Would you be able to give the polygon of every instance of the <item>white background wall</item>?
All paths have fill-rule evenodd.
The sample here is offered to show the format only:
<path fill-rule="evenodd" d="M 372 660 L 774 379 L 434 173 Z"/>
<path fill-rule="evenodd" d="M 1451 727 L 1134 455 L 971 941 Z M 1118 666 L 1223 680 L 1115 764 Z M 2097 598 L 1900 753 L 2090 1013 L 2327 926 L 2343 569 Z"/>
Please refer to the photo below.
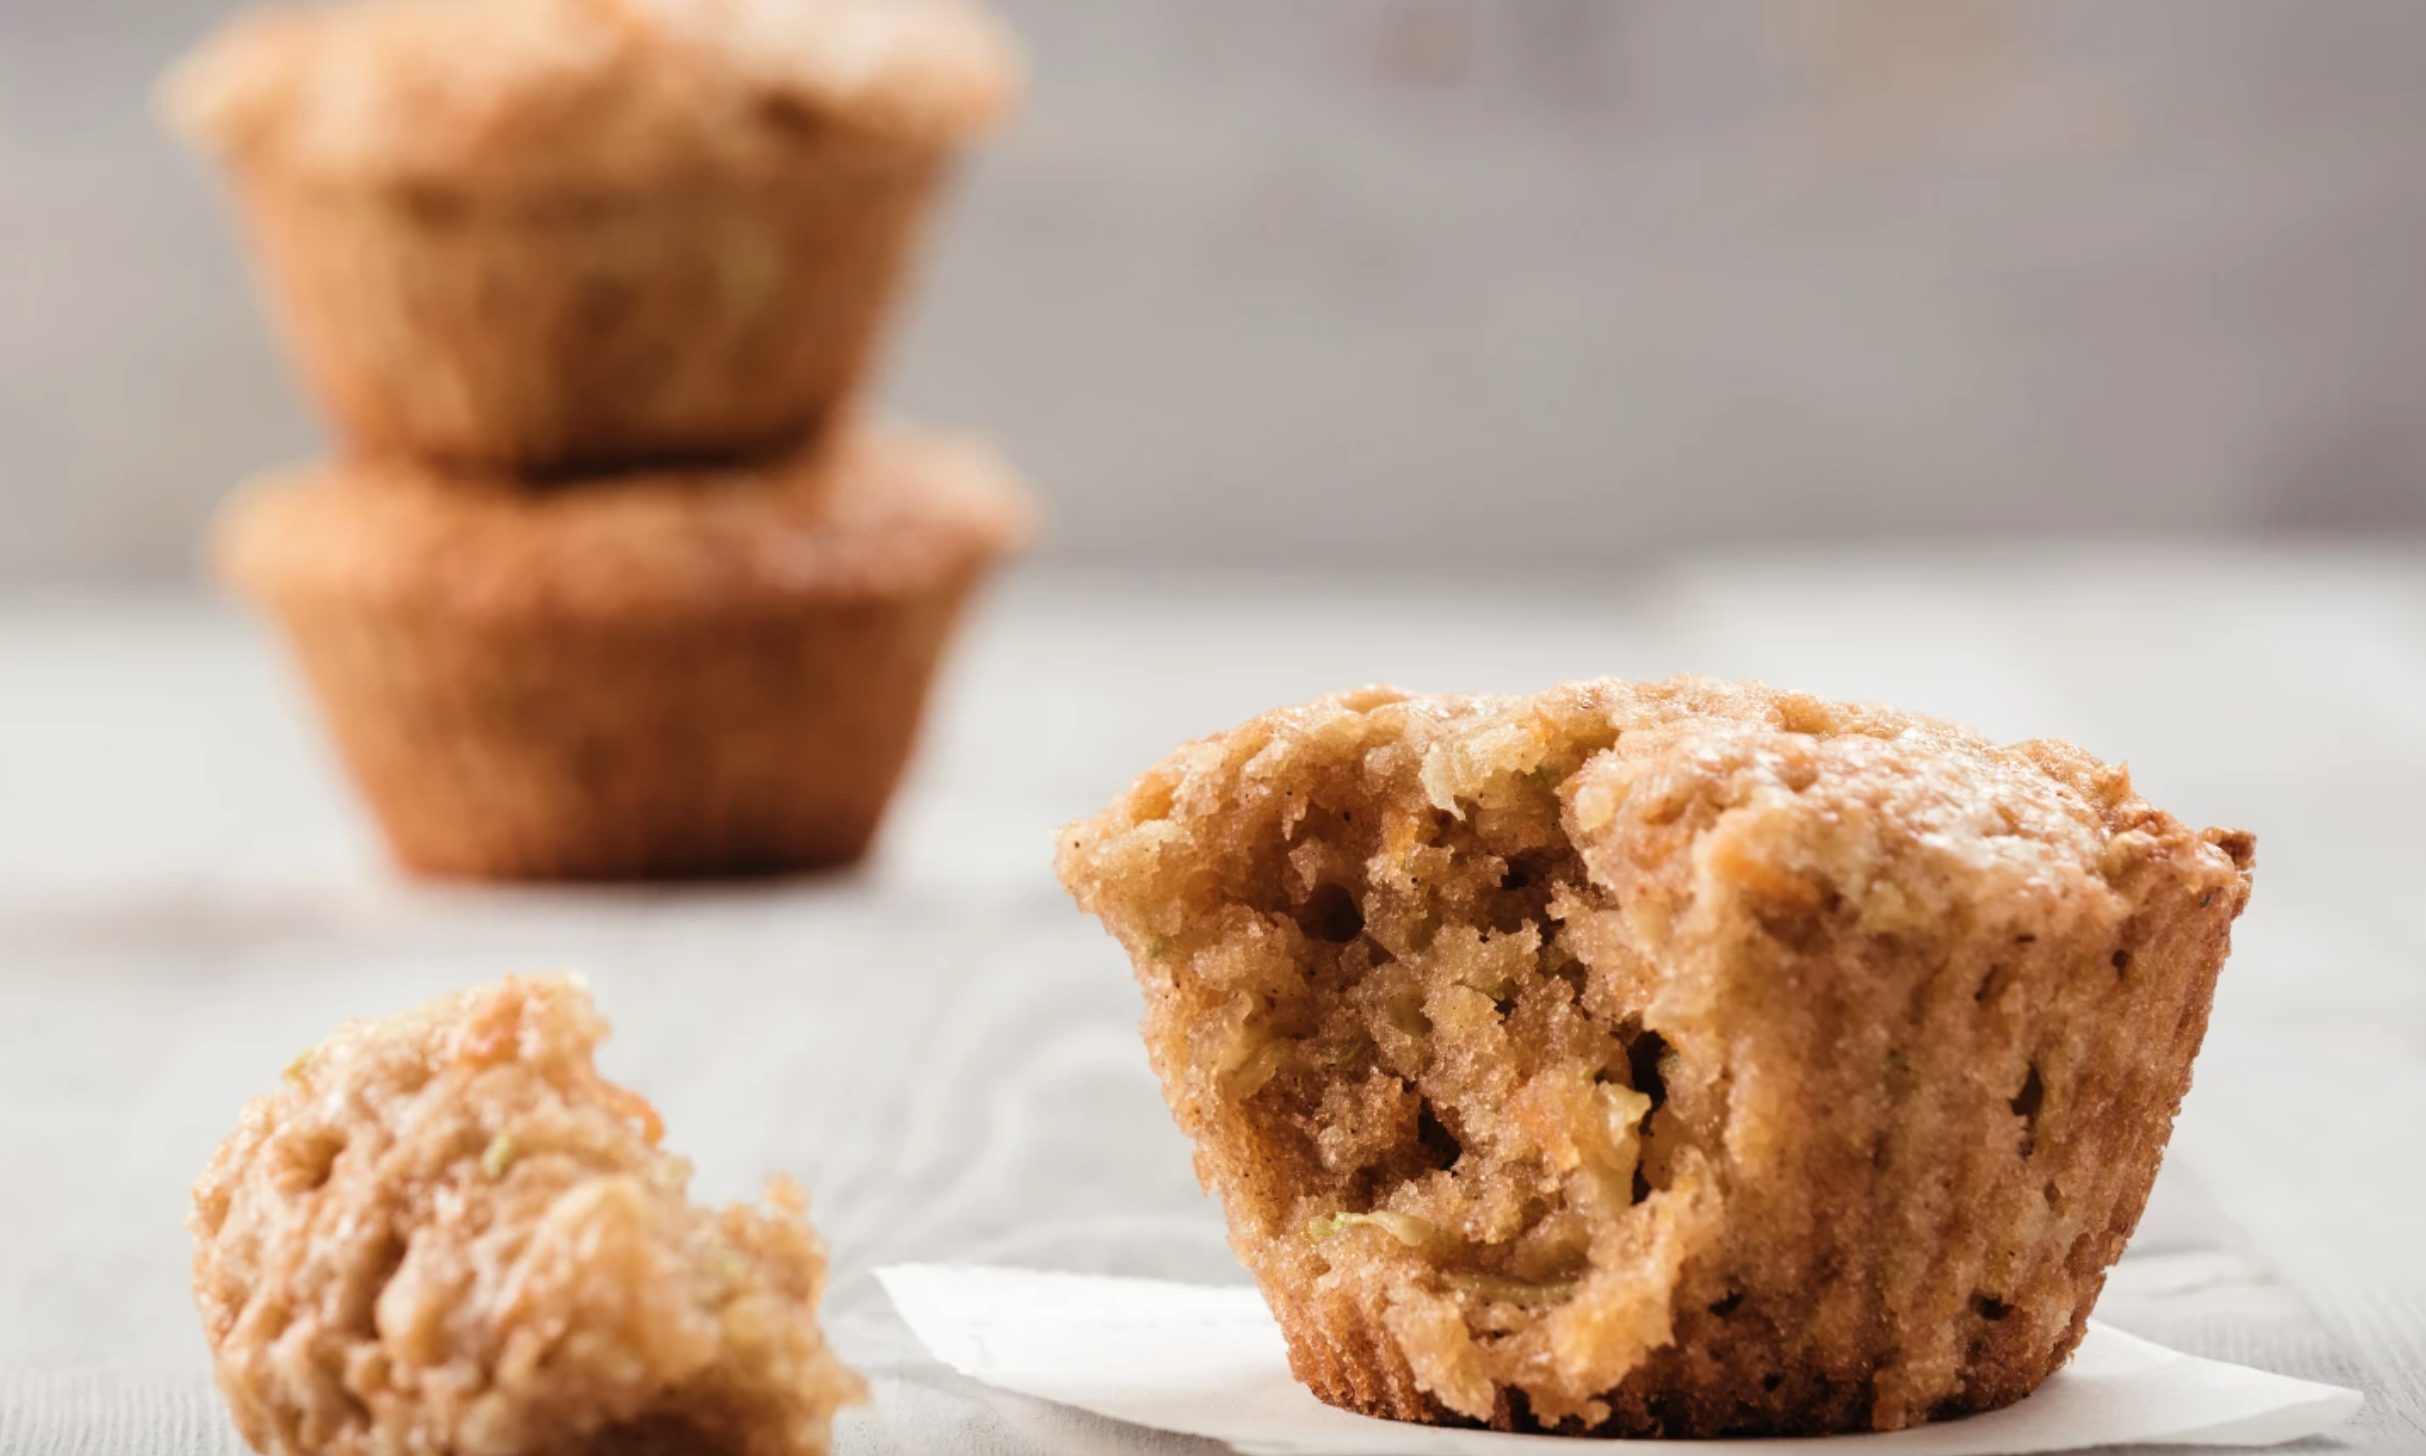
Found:
<path fill-rule="evenodd" d="M 2426 531 L 2426 6 L 2390 0 L 1000 0 L 1031 45 L 1038 88 L 1023 122 L 971 169 L 932 259 L 886 390 L 903 412 L 995 432 L 1051 498 L 1057 558 L 1160 564 L 1622 565 L 1705 540 L 1958 532 L 2268 533 Z M 211 0 L 0 0 L 0 582 L 182 575 L 211 502 L 243 472 L 317 447 L 257 320 L 209 179 L 160 134 L 146 107 L 150 77 L 226 7 Z"/>

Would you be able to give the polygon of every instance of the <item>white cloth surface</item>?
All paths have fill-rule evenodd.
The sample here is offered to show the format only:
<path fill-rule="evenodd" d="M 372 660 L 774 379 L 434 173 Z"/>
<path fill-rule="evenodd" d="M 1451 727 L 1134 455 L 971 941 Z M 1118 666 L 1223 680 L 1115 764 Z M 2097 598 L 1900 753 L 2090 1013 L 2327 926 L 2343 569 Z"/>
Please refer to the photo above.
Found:
<path fill-rule="evenodd" d="M 2108 550 L 1715 559 L 1615 582 L 1029 579 L 1000 594 L 955 663 L 918 770 L 874 863 L 848 876 L 732 887 L 542 891 L 409 885 L 386 871 L 267 635 L 226 611 L 164 600 L 0 604 L 0 1451 L 10 1456 L 177 1456 L 238 1450 L 217 1411 L 185 1282 L 184 1190 L 245 1099 L 338 1022 L 514 971 L 582 969 L 616 1027 L 602 1064 L 652 1097 L 706 1197 L 746 1195 L 773 1169 L 801 1176 L 837 1258 L 829 1328 L 880 1395 L 841 1430 L 850 1456 L 1106 1449 L 1203 1456 L 1217 1448 L 1119 1426 L 1018 1423 L 925 1355 L 892 1313 L 869 1271 L 905 1261 L 995 1263 L 1205 1282 L 1240 1281 L 1135 1037 L 1136 999 L 1121 953 L 1051 882 L 1051 834 L 1180 741 L 1283 702 L 1378 678 L 1420 689 L 1532 689 L 1565 677 L 1703 670 L 1934 711 L 2008 738 L 2057 734 L 2132 765 L 2148 795 L 2187 818 L 2257 830 L 2259 875 L 2155 1205 L 2099 1309 L 2103 1320 L 2178 1350 L 2363 1390 L 2368 1408 L 2313 1449 L 2415 1450 L 2426 1443 L 2426 1272 L 2412 1212 L 2426 1200 L 2415 1130 L 2426 1122 L 2426 932 L 2415 912 L 2426 782 L 2426 558 L 2393 553 L 2193 554 Z"/>
<path fill-rule="evenodd" d="M 879 1281 L 922 1344 L 950 1367 L 993 1388 L 1145 1427 L 1217 1439 L 1250 1456 L 1541 1456 L 1550 1451 L 1606 1451 L 1599 1440 L 1411 1427 L 1328 1407 L 1293 1378 L 1281 1329 L 1253 1289 L 976 1266 L 909 1265 L 877 1270 Z M 2357 1392 L 2177 1353 L 2094 1321 L 2070 1359 L 2033 1394 L 2012 1406 L 1966 1419 L 1826 1440 L 1828 1451 L 1858 1456 L 2015 1456 L 2151 1441 L 2210 1446 L 2267 1446 L 2294 1440 L 2337 1427 L 2361 1406 Z M 1817 1440 L 1632 1440 L 1625 1450 L 1739 1456 L 1817 1449 Z"/>

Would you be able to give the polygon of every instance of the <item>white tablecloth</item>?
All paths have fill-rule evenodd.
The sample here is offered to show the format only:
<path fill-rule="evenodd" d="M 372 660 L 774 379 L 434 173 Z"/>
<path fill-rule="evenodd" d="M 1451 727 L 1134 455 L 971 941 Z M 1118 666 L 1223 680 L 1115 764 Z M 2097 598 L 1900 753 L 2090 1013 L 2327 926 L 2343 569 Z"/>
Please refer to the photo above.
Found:
<path fill-rule="evenodd" d="M 214 1405 L 184 1280 L 183 1189 L 244 1100 L 337 1022 L 516 970 L 583 969 L 617 1028 L 604 1065 L 651 1096 L 710 1197 L 742 1195 L 776 1167 L 801 1175 L 837 1257 L 830 1326 L 881 1396 L 843 1432 L 849 1453 L 1148 1449 L 1139 1434 L 1032 1412 L 1009 1422 L 919 1354 L 868 1275 L 896 1260 L 992 1261 L 1211 1280 L 1240 1279 L 1144 1065 L 1124 958 L 1051 881 L 1051 832 L 1183 739 L 1325 689 L 1381 679 L 1420 689 L 1531 689 L 1568 676 L 1712 671 L 1935 711 L 2005 737 L 2061 735 L 2131 764 L 2147 793 L 2185 817 L 2259 832 L 2259 877 L 2157 1202 L 2100 1313 L 2179 1348 L 2362 1387 L 2371 1402 L 2340 1443 L 2385 1451 L 2426 1447 L 2426 1260 L 2416 1239 L 2426 1095 L 2426 555 L 2356 551 L 2256 554 L 2118 547 L 1844 557 L 1742 556 L 1589 581 L 1031 579 L 999 593 L 954 666 L 919 770 L 874 864 L 843 878 L 707 889 L 539 892 L 407 885 L 386 872 L 267 638 L 237 616 L 190 599 L 95 599 L 0 604 L 0 1453 L 177 1453 L 237 1450 Z"/>

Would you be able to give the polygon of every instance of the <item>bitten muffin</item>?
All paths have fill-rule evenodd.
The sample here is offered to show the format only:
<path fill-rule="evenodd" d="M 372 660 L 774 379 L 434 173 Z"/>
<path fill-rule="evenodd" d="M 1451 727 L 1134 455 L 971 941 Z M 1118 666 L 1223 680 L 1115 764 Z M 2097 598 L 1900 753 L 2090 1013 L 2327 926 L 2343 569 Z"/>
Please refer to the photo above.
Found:
<path fill-rule="evenodd" d="M 463 991 L 388 1020 L 352 1022 L 286 1069 L 284 1088 L 252 1101 L 193 1189 L 194 1287 L 220 1385 L 244 1439 L 270 1456 L 358 1456 L 414 1450 L 514 1456 L 711 1451 L 739 1456 L 823 1456 L 835 1409 L 864 1399 L 864 1384 L 831 1353 L 815 1320 L 827 1263 L 796 1184 L 772 1179 L 766 1207 L 701 1208 L 685 1200 L 689 1163 L 659 1150 L 659 1121 L 645 1100 L 598 1077 L 591 1058 L 607 1027 L 576 980 L 545 979 Z"/>
<path fill-rule="evenodd" d="M 1531 697 L 1415 697 L 1373 688 L 1274 713 L 1175 752 L 1104 814 L 1064 831 L 1060 876 L 1128 949 L 1145 994 L 1147 1047 L 1200 1170 L 1286 1335 L 1295 1373 L 1326 1402 L 1387 1418 L 1617 1436 L 1808 1434 L 1896 1428 L 2018 1400 L 2065 1359 L 2142 1208 L 2189 1075 L 2254 860 L 2248 833 L 2189 829 L 2134 795 L 2126 773 L 2057 741 L 1999 747 L 1942 722 L 1746 685 L 1685 678 L 1659 685 L 1584 681 Z"/>
<path fill-rule="evenodd" d="M 436 874 L 483 877 L 602 878 L 753 873 L 842 864 L 864 853 L 912 748 L 931 679 L 968 594 L 1028 529 L 1027 499 L 992 455 L 973 445 L 908 435 L 853 438 L 832 462 L 618 477 L 543 491 L 441 475 L 400 461 L 327 464 L 258 483 L 232 499 L 215 532 L 220 573 L 281 623 L 350 770 L 405 866 Z"/>
<path fill-rule="evenodd" d="M 952 0 L 349 0 L 252 12 L 231 24 L 172 75 L 166 101 L 176 123 L 226 164 L 279 314 L 311 387 L 355 450 L 541 473 L 720 459 L 791 449 L 839 423 L 864 375 L 930 201 L 953 153 L 1004 111 L 1016 82 L 1013 48 L 985 12 Z"/>

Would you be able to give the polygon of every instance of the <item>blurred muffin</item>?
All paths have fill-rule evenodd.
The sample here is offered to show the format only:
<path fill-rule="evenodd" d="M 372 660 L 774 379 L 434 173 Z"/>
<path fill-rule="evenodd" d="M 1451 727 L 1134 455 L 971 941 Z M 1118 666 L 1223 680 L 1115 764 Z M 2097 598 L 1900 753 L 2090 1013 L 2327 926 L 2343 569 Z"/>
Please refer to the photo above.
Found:
<path fill-rule="evenodd" d="M 1586 681 L 1527 698 L 1416 698 L 1374 688 L 1271 714 L 1176 752 L 1102 815 L 1064 831 L 1060 876 L 1130 951 L 1147 1000 L 1145 1034 L 1170 1104 L 1289 1343 L 1295 1373 L 1327 1402 L 1387 1418 L 1618 1436 L 1805 1434 L 1893 1428 L 2018 1400 L 2065 1359 L 2141 1210 L 2190 1072 L 2254 859 L 2247 833 L 2190 830 L 2132 794 L 2127 775 L 2059 742 L 1996 747 L 1951 725 L 1761 688 L 1685 678 L 1658 686 Z"/>
<path fill-rule="evenodd" d="M 402 462 L 325 464 L 255 484 L 229 503 L 214 541 L 221 574 L 280 621 L 351 769 L 403 864 L 431 873 L 480 877 L 607 878 L 761 872 L 845 863 L 864 853 L 914 741 L 930 681 L 968 592 L 1027 529 L 1027 499 L 994 457 L 975 446 L 910 436 L 857 436 L 824 464 L 615 477 L 550 491 L 448 477 Z"/>
<path fill-rule="evenodd" d="M 864 375 L 932 195 L 953 152 L 1007 107 L 1017 66 L 1008 39 L 982 11 L 959 0 L 351 0 L 254 12 L 229 25 L 172 76 L 166 98 L 175 121 L 227 164 L 274 298 L 310 384 L 354 448 L 540 473 L 715 459 L 786 449 L 837 423 Z"/>
<path fill-rule="evenodd" d="M 194 1286 L 220 1385 L 243 1437 L 271 1456 L 365 1456 L 381 1452 L 596 1453 L 711 1451 L 746 1456 L 823 1456 L 835 1409 L 864 1399 L 864 1384 L 831 1353 L 815 1320 L 827 1263 L 796 1184 L 771 1179 L 767 1206 L 708 1210 L 685 1200 L 689 1163 L 658 1149 L 659 1122 L 645 1100 L 598 1077 L 591 1057 L 607 1029 L 578 981 L 551 979 L 464 991 L 387 1020 L 351 1022 L 287 1069 L 284 1088 L 252 1101 L 193 1189 Z"/>

